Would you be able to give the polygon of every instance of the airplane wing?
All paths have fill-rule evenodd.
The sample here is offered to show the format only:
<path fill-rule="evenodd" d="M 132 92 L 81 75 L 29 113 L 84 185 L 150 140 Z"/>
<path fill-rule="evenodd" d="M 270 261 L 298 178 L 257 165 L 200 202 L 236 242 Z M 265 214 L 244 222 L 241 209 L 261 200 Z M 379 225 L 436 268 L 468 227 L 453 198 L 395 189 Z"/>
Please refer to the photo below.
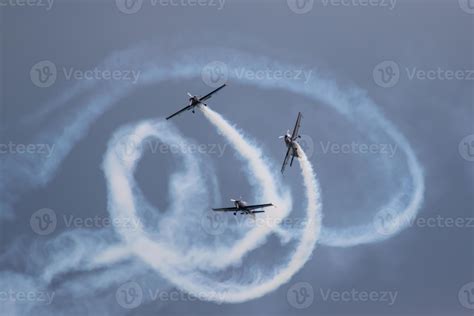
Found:
<path fill-rule="evenodd" d="M 187 106 L 175 113 L 167 117 L 166 120 L 168 120 L 175 116 L 176 116 L 187 110 L 188 110 L 192 107 L 189 105 Z"/>
<path fill-rule="evenodd" d="M 248 211 L 250 211 L 256 209 L 257 209 L 273 206 L 273 204 L 269 203 L 268 204 L 252 205 L 247 206 L 244 208 L 240 208 Z M 263 212 L 264 211 L 255 211 L 251 213 Z"/>
<path fill-rule="evenodd" d="M 219 87 L 213 91 L 208 94 L 204 96 L 199 99 L 200 103 L 202 101 L 208 100 L 207 99 L 211 98 L 211 96 L 226 86 L 226 84 L 223 84 L 223 85 Z"/>
<path fill-rule="evenodd" d="M 297 120 L 292 134 L 292 140 L 295 140 L 298 136 L 299 130 L 301 123 L 301 121 L 302 115 L 300 111 L 298 114 Z"/>
<path fill-rule="evenodd" d="M 263 213 L 266 211 L 261 210 L 263 211 L 252 211 L 252 214 L 259 213 Z"/>
<path fill-rule="evenodd" d="M 226 208 L 214 208 L 211 210 L 216 211 L 230 212 L 234 212 L 240 210 L 236 207 L 230 207 Z"/>
<path fill-rule="evenodd" d="M 291 146 L 288 146 L 288 149 L 285 156 L 283 164 L 281 169 L 281 173 L 283 173 L 286 166 L 288 162 L 289 156 L 290 156 Z"/>

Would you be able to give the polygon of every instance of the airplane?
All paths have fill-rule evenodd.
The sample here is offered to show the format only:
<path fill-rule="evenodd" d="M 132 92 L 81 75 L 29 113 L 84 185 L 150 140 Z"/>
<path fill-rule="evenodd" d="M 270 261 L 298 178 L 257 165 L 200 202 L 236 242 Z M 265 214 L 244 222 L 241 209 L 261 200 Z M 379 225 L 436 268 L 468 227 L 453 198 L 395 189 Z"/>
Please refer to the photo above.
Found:
<path fill-rule="evenodd" d="M 222 208 L 214 208 L 211 210 L 215 211 L 220 212 L 218 211 L 227 212 L 233 212 L 234 215 L 237 215 L 238 212 L 243 215 L 251 215 L 255 216 L 254 214 L 258 213 L 262 213 L 266 211 L 262 210 L 256 211 L 256 209 L 261 209 L 272 206 L 274 205 L 270 203 L 255 205 L 248 205 L 247 202 L 246 202 L 241 199 L 237 200 L 233 199 L 231 199 L 235 206 L 234 207 Z"/>
<path fill-rule="evenodd" d="M 302 114 L 299 111 L 295 126 L 291 135 L 289 130 L 288 129 L 287 133 L 283 136 L 278 137 L 281 139 L 283 138 L 288 149 L 287 150 L 281 170 L 281 173 L 283 173 L 288 162 L 291 153 L 291 158 L 290 167 L 292 166 L 294 158 L 297 157 L 299 158 L 300 156 L 298 152 L 298 148 L 296 140 L 301 137 L 299 134 L 299 130 L 301 123 Z"/>
<path fill-rule="evenodd" d="M 177 115 L 180 114 L 185 111 L 192 110 L 193 113 L 195 113 L 195 107 L 200 105 L 202 104 L 206 106 L 207 106 L 207 104 L 203 102 L 211 98 L 213 94 L 214 94 L 226 86 L 226 84 L 223 84 L 223 85 L 219 87 L 213 91 L 202 97 L 195 95 L 193 95 L 188 92 L 189 100 L 189 104 L 185 107 L 177 112 L 167 117 L 166 120 L 168 120 Z"/>

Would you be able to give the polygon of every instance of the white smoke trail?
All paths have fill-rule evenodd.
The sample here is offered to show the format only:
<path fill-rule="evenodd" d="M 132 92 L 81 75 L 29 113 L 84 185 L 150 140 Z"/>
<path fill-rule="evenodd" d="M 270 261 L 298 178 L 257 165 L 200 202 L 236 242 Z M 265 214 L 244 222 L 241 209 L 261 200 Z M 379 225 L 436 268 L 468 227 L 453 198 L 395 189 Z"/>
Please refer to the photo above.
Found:
<path fill-rule="evenodd" d="M 256 277 L 252 281 L 241 284 L 232 280 L 222 281 L 199 271 L 216 271 L 241 262 L 247 253 L 263 244 L 266 236 L 277 229 L 278 222 L 275 217 L 285 218 L 291 210 L 291 199 L 270 169 L 271 164 L 264 157 L 260 149 L 250 142 L 218 114 L 210 109 L 203 109 L 203 113 L 217 128 L 244 160 L 248 162 L 247 172 L 252 185 L 256 187 L 257 195 L 277 203 L 277 207 L 265 213 L 270 217 L 267 221 L 268 225 L 254 227 L 239 240 L 226 242 L 224 246 L 213 247 L 197 247 L 193 249 L 193 245 L 184 245 L 176 241 L 168 243 L 161 239 L 153 240 L 141 229 L 137 229 L 132 232 L 125 230 L 118 231 L 127 244 L 126 248 L 160 272 L 163 277 L 181 289 L 206 300 L 233 303 L 241 302 L 260 297 L 276 289 L 290 279 L 310 258 L 320 232 L 321 220 L 321 205 L 319 201 L 319 189 L 310 165 L 303 153 L 302 172 L 305 180 L 306 192 L 308 198 L 307 221 L 301 233 L 302 237 L 298 239 L 296 249 L 291 254 L 289 260 L 283 260 L 270 277 Z M 110 144 L 104 159 L 104 170 L 109 188 L 109 207 L 113 218 L 120 217 L 134 218 L 133 223 L 138 219 L 138 211 L 141 207 L 133 194 L 139 190 L 133 180 L 133 172 L 139 159 L 143 153 L 140 148 L 123 159 L 118 158 L 116 137 Z M 120 138 L 130 137 L 139 143 L 151 135 L 167 142 L 178 140 L 176 134 L 170 134 L 169 125 L 163 122 L 143 122 L 121 134 Z M 198 221 L 189 210 L 178 207 L 171 210 L 173 214 L 178 214 L 181 226 L 192 227 Z M 199 170 L 194 159 L 185 159 L 185 172 L 191 172 L 199 180 Z M 118 258 L 110 252 L 100 258 L 100 264 L 106 264 L 105 258 L 111 258 L 113 263 Z M 201 187 L 199 182 L 187 184 L 187 190 L 193 191 L 197 187 Z M 196 233 L 192 234 L 193 242 L 199 244 L 203 236 Z M 179 191 L 170 191 L 173 199 L 179 199 Z M 202 216 L 203 212 L 195 207 L 191 211 Z M 120 249 L 115 252 L 120 257 Z"/>

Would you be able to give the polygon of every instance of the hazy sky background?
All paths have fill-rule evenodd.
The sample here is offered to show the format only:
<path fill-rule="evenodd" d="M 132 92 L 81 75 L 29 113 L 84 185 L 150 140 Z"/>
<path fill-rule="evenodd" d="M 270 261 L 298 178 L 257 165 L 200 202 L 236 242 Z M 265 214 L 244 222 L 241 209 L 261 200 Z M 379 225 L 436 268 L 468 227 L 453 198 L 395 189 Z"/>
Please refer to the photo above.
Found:
<path fill-rule="evenodd" d="M 65 78 L 63 69 L 92 69 L 113 53 L 143 45 L 159 49 L 171 56 L 182 49 L 213 47 L 232 48 L 296 65 L 334 79 L 342 86 L 356 86 L 365 91 L 383 113 L 407 138 L 424 170 L 426 191 L 419 218 L 466 219 L 464 227 L 411 227 L 384 242 L 345 248 L 317 246 L 310 261 L 288 283 L 262 298 L 241 304 L 219 304 L 197 301 L 149 302 L 129 311 L 116 303 L 115 293 L 120 283 L 76 299 L 58 295 L 50 306 L 41 306 L 39 313 L 58 314 L 69 305 L 73 314 L 182 315 L 427 315 L 474 315 L 474 303 L 465 308 L 457 294 L 464 285 L 474 281 L 474 223 L 467 224 L 474 216 L 474 164 L 459 147 L 463 138 L 474 133 L 474 71 L 474 13 L 465 12 L 457 1 L 439 0 L 396 1 L 394 7 L 358 6 L 355 0 L 346 5 L 315 0 L 311 10 L 303 15 L 292 11 L 286 0 L 249 1 L 225 0 L 221 9 L 217 0 L 216 6 L 152 5 L 150 0 L 144 0 L 142 8 L 132 15 L 121 12 L 115 1 L 55 1 L 49 11 L 44 7 L 16 7 L 9 3 L 0 7 L 0 110 L 1 120 L 0 143 L 30 143 L 32 138 L 60 118 L 62 109 L 52 113 L 46 120 L 20 124 L 26 118 L 50 104 L 53 99 L 76 84 L 77 80 Z M 324 152 L 323 144 L 361 142 L 365 140 L 347 120 L 328 107 L 297 95 L 275 90 L 263 90 L 230 81 L 228 86 L 208 104 L 260 143 L 268 156 L 278 164 L 283 160 L 284 146 L 277 137 L 293 126 L 298 110 L 304 113 L 302 132 L 310 138 L 315 150 L 311 158 L 322 188 L 324 223 L 337 228 L 370 221 L 379 205 L 388 200 L 401 181 L 396 170 L 387 176 L 379 166 L 393 158 Z M 156 86 L 141 86 L 100 117 L 66 157 L 55 177 L 46 186 L 25 191 L 13 206 L 15 218 L 0 222 L 0 271 L 28 273 L 29 261 L 42 262 L 41 258 L 29 257 L 27 244 L 46 242 L 69 228 L 61 222 L 51 236 L 39 236 L 32 232 L 29 219 L 36 210 L 47 208 L 54 210 L 58 216 L 69 215 L 85 218 L 97 215 L 107 217 L 106 185 L 101 166 L 108 139 L 121 125 L 147 118 L 166 117 L 187 103 L 186 91 L 202 95 L 211 89 L 200 78 L 166 82 Z M 145 155 L 136 173 L 137 182 L 152 204 L 164 209 L 169 203 L 167 180 L 177 167 L 172 155 Z M 217 175 L 221 193 L 211 202 L 226 205 L 230 197 L 252 197 L 248 183 L 231 148 L 224 147 L 224 154 L 210 153 L 207 158 Z M 226 144 L 200 113 L 185 113 L 173 122 L 183 134 L 201 144 Z M 342 292 L 353 290 L 397 293 L 395 303 L 324 300 L 321 293 L 329 290 Z M 52 61 L 58 69 L 58 78 L 52 86 L 41 89 L 31 81 L 30 72 L 34 64 L 44 60 Z M 287 298 L 288 290 L 297 282 L 308 282 L 314 290 L 314 300 L 308 308 L 296 309 Z M 385 61 L 394 61 L 400 68 L 399 81 L 389 88 L 381 87 L 374 76 L 374 67 Z M 413 70 L 461 71 L 472 78 L 445 80 L 438 75 L 432 80 L 410 77 Z M 302 206 L 301 180 L 296 167 L 285 174 L 285 181 L 292 189 L 296 208 Z M 268 245 L 254 255 L 268 265 L 278 260 L 275 256 L 277 243 L 271 240 Z M 155 280 L 161 282 L 159 275 L 143 266 L 142 275 L 129 277 L 132 281 Z M 59 291 L 61 283 L 79 277 L 71 273 L 54 282 L 50 290 Z M 173 289 L 160 283 L 157 288 Z M 0 286 L 0 290 L 9 291 L 8 286 Z M 20 159 L 17 153 L 8 159 Z M 394 159 L 404 159 L 396 152 Z"/>

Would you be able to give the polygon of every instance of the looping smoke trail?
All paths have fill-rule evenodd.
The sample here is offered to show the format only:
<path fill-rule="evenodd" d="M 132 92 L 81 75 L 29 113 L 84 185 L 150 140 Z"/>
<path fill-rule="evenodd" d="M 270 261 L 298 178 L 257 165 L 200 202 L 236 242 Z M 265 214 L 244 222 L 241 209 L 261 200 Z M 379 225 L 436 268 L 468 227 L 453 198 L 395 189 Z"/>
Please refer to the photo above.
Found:
<path fill-rule="evenodd" d="M 158 240 L 153 239 L 140 227 L 134 227 L 133 232 L 128 229 L 118 230 L 127 245 L 126 249 L 160 272 L 162 276 L 183 290 L 206 300 L 231 303 L 241 302 L 260 297 L 284 284 L 307 262 L 311 255 L 319 235 L 321 224 L 321 205 L 319 201 L 319 189 L 311 166 L 304 153 L 301 165 L 308 198 L 307 213 L 307 221 L 297 241 L 296 249 L 292 251 L 288 260 L 284 260 L 275 270 L 273 275 L 262 277 L 262 273 L 243 284 L 233 280 L 220 280 L 203 271 L 211 272 L 231 266 L 242 261 L 247 253 L 264 244 L 266 236 L 272 232 L 278 232 L 276 218 L 286 218 L 291 210 L 291 200 L 289 195 L 270 169 L 271 163 L 265 158 L 258 147 L 250 142 L 218 114 L 210 109 L 203 109 L 203 113 L 237 151 L 243 160 L 248 162 L 247 171 L 250 179 L 256 178 L 250 184 L 256 188 L 257 195 L 276 203 L 278 207 L 267 212 L 268 225 L 254 227 L 244 234 L 239 240 L 228 242 L 223 246 L 213 247 L 209 245 L 195 248 L 180 241 L 167 242 L 157 236 Z M 143 153 L 140 146 L 122 160 L 117 155 L 117 143 L 114 137 L 105 156 L 103 166 L 109 188 L 109 209 L 113 218 L 133 218 L 132 222 L 138 221 L 138 210 L 143 206 L 137 202 L 135 195 L 139 190 L 133 178 L 133 173 L 139 160 Z M 132 138 L 139 143 L 151 136 L 160 138 L 164 142 L 180 141 L 175 131 L 170 132 L 169 124 L 160 121 L 156 122 L 141 122 L 135 127 L 120 131 L 120 139 Z M 205 211 L 194 208 L 180 206 L 172 209 L 171 214 L 187 229 L 194 226 Z M 184 158 L 185 172 L 189 176 L 199 177 L 199 168 L 194 159 Z M 207 237 L 195 231 L 187 234 L 192 235 L 193 242 L 198 244 Z M 201 185 L 197 182 L 185 184 L 192 194 Z M 109 257 L 113 261 L 118 260 L 110 252 L 100 258 L 102 265 Z M 177 191 L 169 191 L 176 198 Z"/>

